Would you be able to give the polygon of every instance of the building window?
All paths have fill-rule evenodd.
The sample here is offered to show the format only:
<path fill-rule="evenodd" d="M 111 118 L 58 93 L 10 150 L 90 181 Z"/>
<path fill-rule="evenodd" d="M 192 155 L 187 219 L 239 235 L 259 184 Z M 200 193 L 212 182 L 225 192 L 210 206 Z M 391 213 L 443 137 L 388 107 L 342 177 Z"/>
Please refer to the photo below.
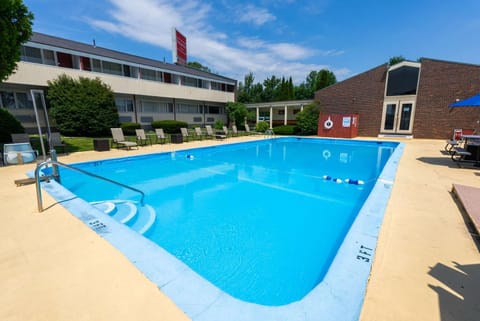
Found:
<path fill-rule="evenodd" d="M 21 60 L 24 61 L 30 62 L 37 63 L 41 64 L 42 62 L 41 50 L 38 48 L 27 46 L 22 46 L 21 51 Z"/>
<path fill-rule="evenodd" d="M 148 69 L 142 68 L 140 68 L 140 73 L 141 79 L 150 80 L 156 81 L 156 74 L 155 70 Z"/>
<path fill-rule="evenodd" d="M 92 59 L 92 71 L 97 72 L 102 72 L 102 68 L 101 61 L 98 59 Z"/>
<path fill-rule="evenodd" d="M 193 117 L 193 122 L 202 122 L 202 117 Z"/>
<path fill-rule="evenodd" d="M 118 112 L 133 112 L 133 100 L 129 99 L 115 99 L 115 101 Z"/>
<path fill-rule="evenodd" d="M 173 105 L 170 103 L 165 102 L 149 101 L 142 101 L 141 104 L 141 112 L 150 113 L 173 113 Z"/>
<path fill-rule="evenodd" d="M 33 109 L 33 103 L 29 94 L 24 92 L 6 92 L 2 91 L 0 94 L 1 106 L 8 109 Z"/>
<path fill-rule="evenodd" d="M 115 75 L 122 75 L 122 65 L 120 64 L 107 61 L 103 61 L 102 64 L 102 68 L 104 73 Z"/>
<path fill-rule="evenodd" d="M 277 114 L 280 115 L 285 115 L 285 110 L 281 109 L 277 111 Z"/>
<path fill-rule="evenodd" d="M 0 91 L 0 95 L 2 107 L 9 109 L 15 109 L 16 107 L 14 93 L 12 92 L 6 92 L 2 91 L 1 93 Z"/>
<path fill-rule="evenodd" d="M 43 49 L 43 63 L 47 65 L 56 65 L 55 58 L 55 53 L 51 50 Z"/>
<path fill-rule="evenodd" d="M 203 109 L 201 105 L 189 104 L 177 104 L 176 109 L 177 112 L 180 113 L 200 114 L 204 113 L 203 112 Z"/>
<path fill-rule="evenodd" d="M 182 77 L 182 85 L 187 86 L 193 87 L 197 87 L 197 79 L 190 77 L 184 77 L 186 76 Z"/>
<path fill-rule="evenodd" d="M 70 54 L 65 53 L 61 52 L 57 52 L 57 56 L 58 66 L 60 67 L 69 68 L 73 68 L 73 62 L 72 55 Z"/>
<path fill-rule="evenodd" d="M 33 103 L 30 95 L 24 92 L 16 92 L 15 94 L 16 98 L 17 108 L 20 109 L 33 109 Z"/>
<path fill-rule="evenodd" d="M 209 114 L 224 114 L 224 107 L 216 106 L 206 106 L 206 113 Z"/>
<path fill-rule="evenodd" d="M 396 69 L 389 71 L 388 74 L 387 89 L 386 94 L 387 96 L 410 95 L 416 95 L 417 85 L 418 84 L 419 68 L 410 66 L 403 66 Z"/>

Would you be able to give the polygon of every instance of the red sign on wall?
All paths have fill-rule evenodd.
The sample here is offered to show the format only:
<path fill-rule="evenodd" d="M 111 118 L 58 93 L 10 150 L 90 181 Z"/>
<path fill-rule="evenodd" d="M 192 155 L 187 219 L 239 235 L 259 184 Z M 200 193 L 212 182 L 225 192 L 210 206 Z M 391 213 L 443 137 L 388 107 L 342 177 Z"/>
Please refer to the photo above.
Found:
<path fill-rule="evenodd" d="M 186 37 L 173 27 L 173 62 L 179 64 L 186 65 L 187 61 L 187 44 Z"/>

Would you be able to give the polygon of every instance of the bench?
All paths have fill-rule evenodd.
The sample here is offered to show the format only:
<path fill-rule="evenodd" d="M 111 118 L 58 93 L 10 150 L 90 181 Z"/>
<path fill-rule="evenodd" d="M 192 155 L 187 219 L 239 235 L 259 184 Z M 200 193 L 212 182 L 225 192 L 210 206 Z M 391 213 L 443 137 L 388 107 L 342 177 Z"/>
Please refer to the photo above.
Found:
<path fill-rule="evenodd" d="M 474 226 L 476 232 L 480 234 L 480 189 L 474 187 L 457 184 L 453 184 L 452 191 L 457 197 Z"/>

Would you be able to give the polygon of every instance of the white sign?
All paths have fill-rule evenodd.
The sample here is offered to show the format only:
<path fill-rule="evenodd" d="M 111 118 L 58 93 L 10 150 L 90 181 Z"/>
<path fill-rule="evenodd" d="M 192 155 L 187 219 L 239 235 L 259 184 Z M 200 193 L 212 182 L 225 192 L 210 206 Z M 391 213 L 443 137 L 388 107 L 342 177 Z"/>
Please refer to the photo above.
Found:
<path fill-rule="evenodd" d="M 342 126 L 345 127 L 351 127 L 351 117 L 343 117 Z"/>

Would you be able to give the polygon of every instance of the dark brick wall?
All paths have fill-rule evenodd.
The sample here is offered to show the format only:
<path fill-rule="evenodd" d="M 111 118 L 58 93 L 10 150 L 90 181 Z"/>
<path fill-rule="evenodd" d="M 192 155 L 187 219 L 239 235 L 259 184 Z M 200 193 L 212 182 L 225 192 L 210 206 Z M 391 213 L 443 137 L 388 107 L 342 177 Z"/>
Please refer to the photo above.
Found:
<path fill-rule="evenodd" d="M 480 66 L 427 59 L 422 59 L 419 86 L 417 94 L 417 100 L 413 132 L 414 138 L 447 138 L 452 136 L 453 128 L 474 128 L 477 126 L 476 122 L 480 117 L 480 107 L 462 107 L 452 108 L 447 106 L 458 99 L 462 100 L 480 92 Z"/>
<path fill-rule="evenodd" d="M 462 100 L 480 92 L 480 66 L 429 59 L 422 59 L 413 130 L 414 138 L 447 138 L 451 136 L 454 128 L 473 128 L 477 126 L 476 122 L 480 117 L 480 107 L 471 107 L 451 108 L 447 106 L 458 99 Z M 319 101 L 323 113 L 359 113 L 359 136 L 376 136 L 380 133 L 386 74 L 389 67 L 385 64 L 321 90 L 315 92 L 315 100 Z"/>
<path fill-rule="evenodd" d="M 377 136 L 380 130 L 382 114 L 386 73 L 389 66 L 385 64 L 321 90 L 315 92 L 315 100 L 320 102 L 321 113 L 355 113 L 359 114 L 359 123 L 358 136 Z"/>

